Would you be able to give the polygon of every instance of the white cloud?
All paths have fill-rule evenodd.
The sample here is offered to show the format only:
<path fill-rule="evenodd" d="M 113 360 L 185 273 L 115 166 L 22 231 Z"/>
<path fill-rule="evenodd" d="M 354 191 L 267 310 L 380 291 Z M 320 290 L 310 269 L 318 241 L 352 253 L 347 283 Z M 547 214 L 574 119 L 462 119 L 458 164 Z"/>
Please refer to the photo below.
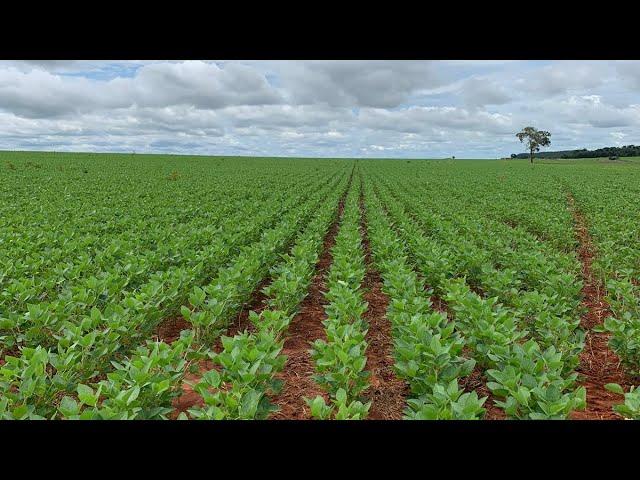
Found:
<path fill-rule="evenodd" d="M 498 105 L 507 103 L 512 99 L 506 88 L 498 83 L 495 79 L 479 77 L 471 77 L 464 82 L 461 89 L 463 98 L 466 104 L 472 107 L 482 107 L 488 105 Z"/>
<path fill-rule="evenodd" d="M 497 157 L 522 150 L 514 132 L 529 124 L 552 131 L 552 149 L 606 146 L 616 142 L 640 143 L 640 62 L 406 61 L 44 61 L 0 61 L 0 149 L 113 150 L 216 154 L 338 156 L 418 156 Z"/>
<path fill-rule="evenodd" d="M 489 131 L 493 133 L 508 133 L 513 130 L 512 119 L 507 115 L 454 107 L 410 107 L 406 109 L 391 111 L 383 109 L 363 109 L 360 114 L 362 124 L 370 129 L 392 130 L 400 132 L 415 134 L 441 128 L 453 130 L 480 131 Z"/>
<path fill-rule="evenodd" d="M 346 61 L 321 61 L 291 62 L 281 65 L 279 69 L 283 84 L 289 92 L 292 102 L 303 104 L 323 103 L 331 106 L 344 107 L 348 106 L 389 108 L 398 106 L 406 101 L 412 93 L 420 89 L 437 87 L 443 83 L 442 76 L 433 62 L 415 61 Z"/>
<path fill-rule="evenodd" d="M 260 105 L 280 103 L 282 99 L 278 92 L 269 85 L 265 77 L 253 68 L 239 64 L 229 64 L 222 69 L 212 62 L 188 61 L 180 63 L 159 63 L 142 66 L 132 78 L 117 77 L 108 81 L 100 81 L 82 77 L 72 77 L 55 74 L 43 69 L 35 68 L 27 72 L 11 67 L 0 70 L 0 108 L 10 111 L 22 116 L 43 118 L 90 111 L 132 107 L 164 107 L 176 105 L 189 105 L 197 108 L 216 109 L 232 105 Z"/>

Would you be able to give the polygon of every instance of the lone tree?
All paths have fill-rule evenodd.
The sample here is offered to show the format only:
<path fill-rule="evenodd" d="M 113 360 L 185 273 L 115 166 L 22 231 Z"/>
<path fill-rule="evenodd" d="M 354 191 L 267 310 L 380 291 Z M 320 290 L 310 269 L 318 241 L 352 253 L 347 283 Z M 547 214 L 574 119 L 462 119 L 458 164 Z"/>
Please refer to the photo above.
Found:
<path fill-rule="evenodd" d="M 527 141 L 527 146 L 530 153 L 530 162 L 533 163 L 533 153 L 539 151 L 541 147 L 545 147 L 550 145 L 550 132 L 539 130 L 533 127 L 525 127 L 522 131 L 516 134 L 516 135 L 521 142 Z"/>

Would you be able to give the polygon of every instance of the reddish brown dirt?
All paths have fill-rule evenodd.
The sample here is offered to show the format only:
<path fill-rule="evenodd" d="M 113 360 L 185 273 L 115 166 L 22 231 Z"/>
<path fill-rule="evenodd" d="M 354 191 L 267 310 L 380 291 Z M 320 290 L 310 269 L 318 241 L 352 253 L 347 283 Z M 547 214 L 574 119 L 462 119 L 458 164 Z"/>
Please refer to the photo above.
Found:
<path fill-rule="evenodd" d="M 506 419 L 506 415 L 503 410 L 494 403 L 496 399 L 486 385 L 486 379 L 482 373 L 482 368 L 477 365 L 476 366 L 470 375 L 462 380 L 461 384 L 461 388 L 467 392 L 470 392 L 475 390 L 479 398 L 488 397 L 483 406 L 486 410 L 484 418 L 486 420 L 502 420 Z"/>
<path fill-rule="evenodd" d="M 180 338 L 180 334 L 182 330 L 192 329 L 191 324 L 181 316 L 174 316 L 176 317 L 171 317 L 164 320 L 159 324 L 152 338 L 153 340 L 162 341 L 169 344 Z"/>
<path fill-rule="evenodd" d="M 266 308 L 268 297 L 261 291 L 270 284 L 272 280 L 271 276 L 266 276 L 254 290 L 250 298 L 251 299 L 241 310 L 233 323 L 229 326 L 226 336 L 233 336 L 246 330 L 250 332 L 255 332 L 256 328 L 249 320 L 249 313 L 253 311 L 259 314 Z"/>
<path fill-rule="evenodd" d="M 621 419 L 612 409 L 613 405 L 621 402 L 621 396 L 608 391 L 603 387 L 608 383 L 617 383 L 627 390 L 628 383 L 621 368 L 619 357 L 608 347 L 609 333 L 595 333 L 592 328 L 603 323 L 604 319 L 612 314 L 604 298 L 605 290 L 594 275 L 591 267 L 595 251 L 588 230 L 586 220 L 575 203 L 573 196 L 569 193 L 568 198 L 569 208 L 573 216 L 575 225 L 575 234 L 579 241 L 578 256 L 582 266 L 583 287 L 582 292 L 583 297 L 582 304 L 586 309 L 586 313 L 582 316 L 580 325 L 586 332 L 585 346 L 580 357 L 580 364 L 577 370 L 583 377 L 582 385 L 586 387 L 587 393 L 587 410 L 572 412 L 571 419 L 596 420 Z"/>
<path fill-rule="evenodd" d="M 184 376 L 182 388 L 182 393 L 177 397 L 173 399 L 172 406 L 174 407 L 174 411 L 169 414 L 167 418 L 175 420 L 181 412 L 182 413 L 195 406 L 203 406 L 204 402 L 200 394 L 196 393 L 191 385 L 195 385 L 206 372 L 212 369 L 220 367 L 215 365 L 211 361 L 207 360 L 208 361 L 202 361 L 197 364 L 198 368 L 198 373 L 188 373 Z"/>
<path fill-rule="evenodd" d="M 7 363 L 6 362 L 5 357 L 9 356 L 14 357 L 19 357 L 20 355 L 20 351 L 18 347 L 14 346 L 10 348 L 6 348 L 5 350 L 0 350 L 0 366 L 2 366 Z"/>
<path fill-rule="evenodd" d="M 192 385 L 196 384 L 204 373 L 214 367 L 213 363 L 209 361 L 202 361 L 197 363 L 198 373 L 187 373 L 183 379 L 181 394 L 172 400 L 172 405 L 174 409 L 168 416 L 169 419 L 176 419 L 180 413 L 187 412 L 187 410 L 195 406 L 203 406 L 203 400 L 201 396 L 193 390 Z M 153 338 L 159 341 L 163 341 L 170 344 L 180 338 L 180 331 L 191 328 L 191 324 L 181 316 L 165 319 L 157 328 Z"/>
<path fill-rule="evenodd" d="M 391 325 L 385 314 L 390 300 L 382 291 L 383 282 L 379 273 L 373 266 L 362 195 L 360 205 L 362 218 L 361 227 L 365 256 L 366 272 L 363 284 L 365 290 L 364 299 L 369 304 L 363 318 L 368 322 L 368 332 L 366 338 L 368 344 L 366 369 L 371 373 L 369 389 L 365 393 L 365 397 L 372 402 L 368 418 L 375 420 L 401 420 L 409 389 L 405 382 L 396 376 L 394 370 L 393 347 L 393 339 Z"/>
<path fill-rule="evenodd" d="M 440 297 L 436 294 L 430 294 L 430 300 L 432 304 L 432 308 L 437 311 L 446 314 L 449 318 L 451 315 L 447 302 Z M 425 286 L 425 290 L 429 290 L 427 286 Z"/>
<path fill-rule="evenodd" d="M 283 382 L 283 390 L 270 400 L 280 409 L 270 417 L 279 420 L 297 420 L 310 419 L 310 409 L 303 398 L 313 398 L 320 394 L 329 404 L 329 397 L 312 378 L 315 373 L 313 361 L 310 355 L 310 344 L 317 339 L 327 339 L 322 322 L 326 317 L 324 309 L 327 302 L 324 297 L 326 275 L 332 262 L 331 248 L 333 247 L 344 208 L 344 202 L 351 185 L 351 177 L 347 189 L 339 203 L 337 216 L 324 239 L 321 255 L 315 267 L 315 274 L 312 280 L 307 297 L 302 302 L 299 313 L 293 318 L 289 326 L 286 339 L 281 353 L 287 356 L 287 361 L 283 370 L 276 377 Z"/>

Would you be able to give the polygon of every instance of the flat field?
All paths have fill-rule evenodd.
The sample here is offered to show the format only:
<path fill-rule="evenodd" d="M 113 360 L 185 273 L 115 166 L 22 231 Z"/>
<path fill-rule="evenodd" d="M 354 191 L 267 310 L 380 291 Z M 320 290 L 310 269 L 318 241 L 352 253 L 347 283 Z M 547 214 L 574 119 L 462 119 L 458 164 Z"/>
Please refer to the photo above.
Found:
<path fill-rule="evenodd" d="M 542 160 L 531 165 L 525 160 L 400 160 L 247 158 L 156 155 L 0 152 L 0 419 L 599 419 L 640 418 L 640 318 L 640 160 Z"/>

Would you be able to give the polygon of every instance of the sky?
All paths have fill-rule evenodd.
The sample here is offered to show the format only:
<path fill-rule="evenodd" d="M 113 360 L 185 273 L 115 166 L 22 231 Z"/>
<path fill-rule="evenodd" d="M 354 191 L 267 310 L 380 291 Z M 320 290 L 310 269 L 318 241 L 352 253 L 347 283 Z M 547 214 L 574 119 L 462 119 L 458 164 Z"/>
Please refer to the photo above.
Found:
<path fill-rule="evenodd" d="M 552 132 L 550 151 L 640 144 L 640 61 L 346 61 L 195 61 L 46 61 L 0 61 L 0 150 L 29 150 L 313 157 L 457 158 L 497 158 L 526 151 L 514 134 L 528 125 Z"/>

